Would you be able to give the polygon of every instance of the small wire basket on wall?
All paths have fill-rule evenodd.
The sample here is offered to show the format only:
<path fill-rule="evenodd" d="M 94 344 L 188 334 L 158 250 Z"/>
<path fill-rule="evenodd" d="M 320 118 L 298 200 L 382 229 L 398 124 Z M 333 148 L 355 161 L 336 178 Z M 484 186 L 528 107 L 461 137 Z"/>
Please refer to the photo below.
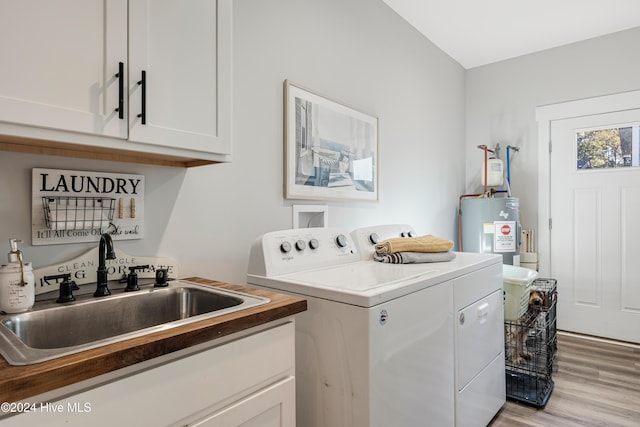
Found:
<path fill-rule="evenodd" d="M 105 231 L 112 222 L 115 208 L 115 199 L 106 197 L 82 197 L 60 196 L 42 196 L 45 221 L 47 227 L 51 230 L 89 230 L 96 229 Z"/>

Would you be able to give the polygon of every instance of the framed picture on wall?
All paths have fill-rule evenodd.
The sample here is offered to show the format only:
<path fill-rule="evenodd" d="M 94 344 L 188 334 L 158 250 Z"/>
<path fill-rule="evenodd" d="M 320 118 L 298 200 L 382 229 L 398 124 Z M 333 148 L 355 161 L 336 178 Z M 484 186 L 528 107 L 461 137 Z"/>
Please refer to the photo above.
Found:
<path fill-rule="evenodd" d="M 378 118 L 316 93 L 285 79 L 284 86 L 284 108 L 285 198 L 319 200 L 333 199 L 374 201 L 378 199 L 377 172 Z"/>

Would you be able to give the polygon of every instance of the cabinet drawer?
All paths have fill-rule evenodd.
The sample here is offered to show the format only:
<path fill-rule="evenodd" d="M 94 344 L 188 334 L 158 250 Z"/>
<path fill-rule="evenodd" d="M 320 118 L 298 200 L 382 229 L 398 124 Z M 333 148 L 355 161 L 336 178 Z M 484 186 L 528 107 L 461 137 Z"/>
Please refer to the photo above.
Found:
<path fill-rule="evenodd" d="M 210 427 L 229 426 L 290 427 L 295 426 L 295 377 L 290 377 L 231 405 L 204 419 L 192 424 L 186 424 L 185 427 Z"/>

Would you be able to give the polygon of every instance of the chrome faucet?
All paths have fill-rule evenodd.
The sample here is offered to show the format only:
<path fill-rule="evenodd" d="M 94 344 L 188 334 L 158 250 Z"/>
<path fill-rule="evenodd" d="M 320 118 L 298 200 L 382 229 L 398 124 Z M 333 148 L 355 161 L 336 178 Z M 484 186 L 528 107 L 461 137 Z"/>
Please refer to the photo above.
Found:
<path fill-rule="evenodd" d="M 107 276 L 106 259 L 115 259 L 116 255 L 114 250 L 112 238 L 108 233 L 101 234 L 99 245 L 99 265 L 97 271 L 97 288 L 93 295 L 95 297 L 109 296 L 112 292 L 108 289 L 107 280 Z"/>

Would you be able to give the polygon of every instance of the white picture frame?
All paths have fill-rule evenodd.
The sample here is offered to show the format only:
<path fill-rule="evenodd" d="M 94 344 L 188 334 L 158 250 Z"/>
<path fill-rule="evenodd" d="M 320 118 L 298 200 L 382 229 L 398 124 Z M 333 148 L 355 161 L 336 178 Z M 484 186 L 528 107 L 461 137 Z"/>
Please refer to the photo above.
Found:
<path fill-rule="evenodd" d="M 378 201 L 378 118 L 321 95 L 285 79 L 284 86 L 284 159 L 285 177 L 284 194 L 286 199 Z"/>

